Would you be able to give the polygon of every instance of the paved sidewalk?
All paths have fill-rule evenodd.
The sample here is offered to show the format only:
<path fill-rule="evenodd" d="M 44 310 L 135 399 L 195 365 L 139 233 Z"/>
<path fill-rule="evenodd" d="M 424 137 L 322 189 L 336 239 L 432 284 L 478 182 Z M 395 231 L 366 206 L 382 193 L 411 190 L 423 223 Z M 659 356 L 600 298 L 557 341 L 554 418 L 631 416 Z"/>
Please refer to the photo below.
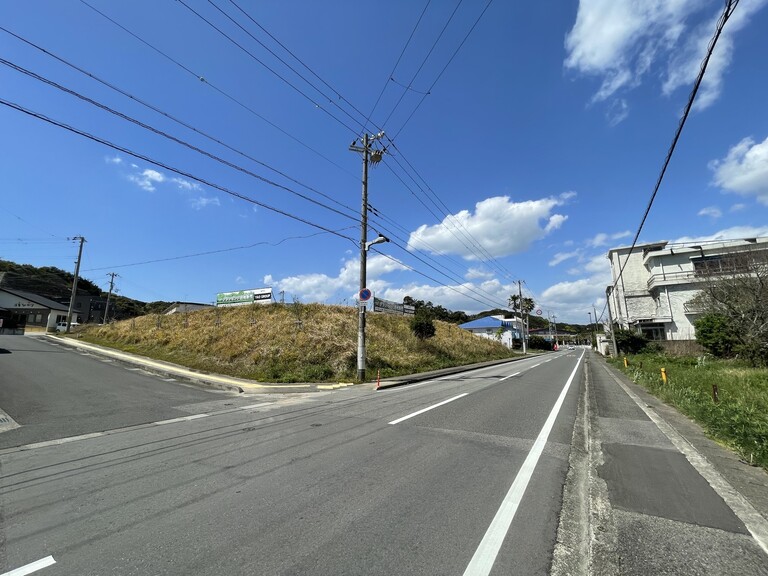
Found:
<path fill-rule="evenodd" d="M 740 461 L 736 455 L 707 438 L 699 426 L 634 384 L 594 353 L 590 353 L 586 365 L 586 382 L 574 436 L 569 477 L 565 491 L 558 549 L 552 574 L 659 575 L 768 575 L 768 473 Z"/>

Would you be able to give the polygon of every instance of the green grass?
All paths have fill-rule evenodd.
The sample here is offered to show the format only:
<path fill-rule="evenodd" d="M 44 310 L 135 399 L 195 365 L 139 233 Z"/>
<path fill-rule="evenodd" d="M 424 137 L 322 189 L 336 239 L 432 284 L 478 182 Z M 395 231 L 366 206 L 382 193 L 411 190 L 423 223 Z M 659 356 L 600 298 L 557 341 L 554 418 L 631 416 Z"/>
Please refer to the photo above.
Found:
<path fill-rule="evenodd" d="M 83 340 L 160 360 L 168 361 L 195 369 L 265 382 L 308 382 L 353 381 L 357 373 L 357 312 L 354 308 L 316 304 L 275 305 L 201 310 L 184 315 L 149 315 L 104 326 L 86 326 L 78 333 Z M 375 379 L 378 370 L 383 378 L 490 360 L 508 358 L 515 355 L 500 343 L 475 336 L 452 324 L 436 321 L 436 336 L 422 342 L 413 335 L 406 317 L 369 313 L 367 317 L 366 338 L 368 379 Z"/>
<path fill-rule="evenodd" d="M 755 369 L 737 361 L 690 357 L 674 357 L 646 354 L 627 357 L 629 368 L 624 368 L 622 358 L 608 361 L 622 370 L 635 382 L 700 424 L 712 438 L 736 450 L 744 461 L 761 466 L 768 471 L 768 369 Z M 667 384 L 663 383 L 661 376 L 661 367 L 667 370 Z M 713 385 L 717 385 L 719 401 L 715 402 L 713 398 Z"/>

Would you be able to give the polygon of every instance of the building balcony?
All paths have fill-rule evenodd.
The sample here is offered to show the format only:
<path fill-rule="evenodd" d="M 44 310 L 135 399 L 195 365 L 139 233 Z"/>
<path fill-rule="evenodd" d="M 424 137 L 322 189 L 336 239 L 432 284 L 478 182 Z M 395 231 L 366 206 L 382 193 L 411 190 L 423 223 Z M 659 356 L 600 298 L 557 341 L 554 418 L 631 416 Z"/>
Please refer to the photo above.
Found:
<path fill-rule="evenodd" d="M 701 278 L 696 275 L 695 271 L 691 270 L 689 271 L 665 272 L 651 275 L 647 281 L 648 291 L 660 286 L 665 286 L 696 283 L 701 282 Z"/>

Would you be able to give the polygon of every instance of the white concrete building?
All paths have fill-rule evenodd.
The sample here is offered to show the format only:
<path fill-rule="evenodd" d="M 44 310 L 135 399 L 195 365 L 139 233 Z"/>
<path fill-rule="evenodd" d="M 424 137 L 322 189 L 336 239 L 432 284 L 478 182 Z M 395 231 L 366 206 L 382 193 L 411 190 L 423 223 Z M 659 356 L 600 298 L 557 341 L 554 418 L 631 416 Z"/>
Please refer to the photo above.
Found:
<path fill-rule="evenodd" d="M 695 340 L 694 322 L 702 312 L 692 303 L 692 299 L 699 294 L 703 286 L 705 273 L 709 278 L 713 270 L 720 269 L 726 274 L 734 256 L 749 251 L 759 251 L 768 257 L 768 237 L 735 240 L 715 241 L 685 244 L 675 244 L 664 242 L 637 245 L 631 253 L 629 247 L 611 249 L 608 253 L 615 290 L 608 286 L 607 295 L 611 314 L 615 323 L 623 328 L 636 330 L 653 340 Z M 623 272 L 619 279 L 619 271 L 623 265 Z"/>

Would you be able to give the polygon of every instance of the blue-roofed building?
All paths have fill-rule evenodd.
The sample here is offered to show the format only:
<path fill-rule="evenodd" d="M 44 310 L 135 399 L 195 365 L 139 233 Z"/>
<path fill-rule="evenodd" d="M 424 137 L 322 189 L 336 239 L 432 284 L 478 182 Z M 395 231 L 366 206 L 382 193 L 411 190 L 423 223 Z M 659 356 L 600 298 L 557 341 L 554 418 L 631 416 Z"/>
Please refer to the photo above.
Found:
<path fill-rule="evenodd" d="M 488 316 L 476 319 L 459 325 L 460 328 L 467 330 L 478 336 L 494 340 L 499 340 L 499 335 L 501 336 L 500 341 L 509 348 L 513 348 L 513 341 L 521 338 L 520 322 L 519 318 L 505 318 L 502 316 L 499 315 L 495 316 Z"/>

